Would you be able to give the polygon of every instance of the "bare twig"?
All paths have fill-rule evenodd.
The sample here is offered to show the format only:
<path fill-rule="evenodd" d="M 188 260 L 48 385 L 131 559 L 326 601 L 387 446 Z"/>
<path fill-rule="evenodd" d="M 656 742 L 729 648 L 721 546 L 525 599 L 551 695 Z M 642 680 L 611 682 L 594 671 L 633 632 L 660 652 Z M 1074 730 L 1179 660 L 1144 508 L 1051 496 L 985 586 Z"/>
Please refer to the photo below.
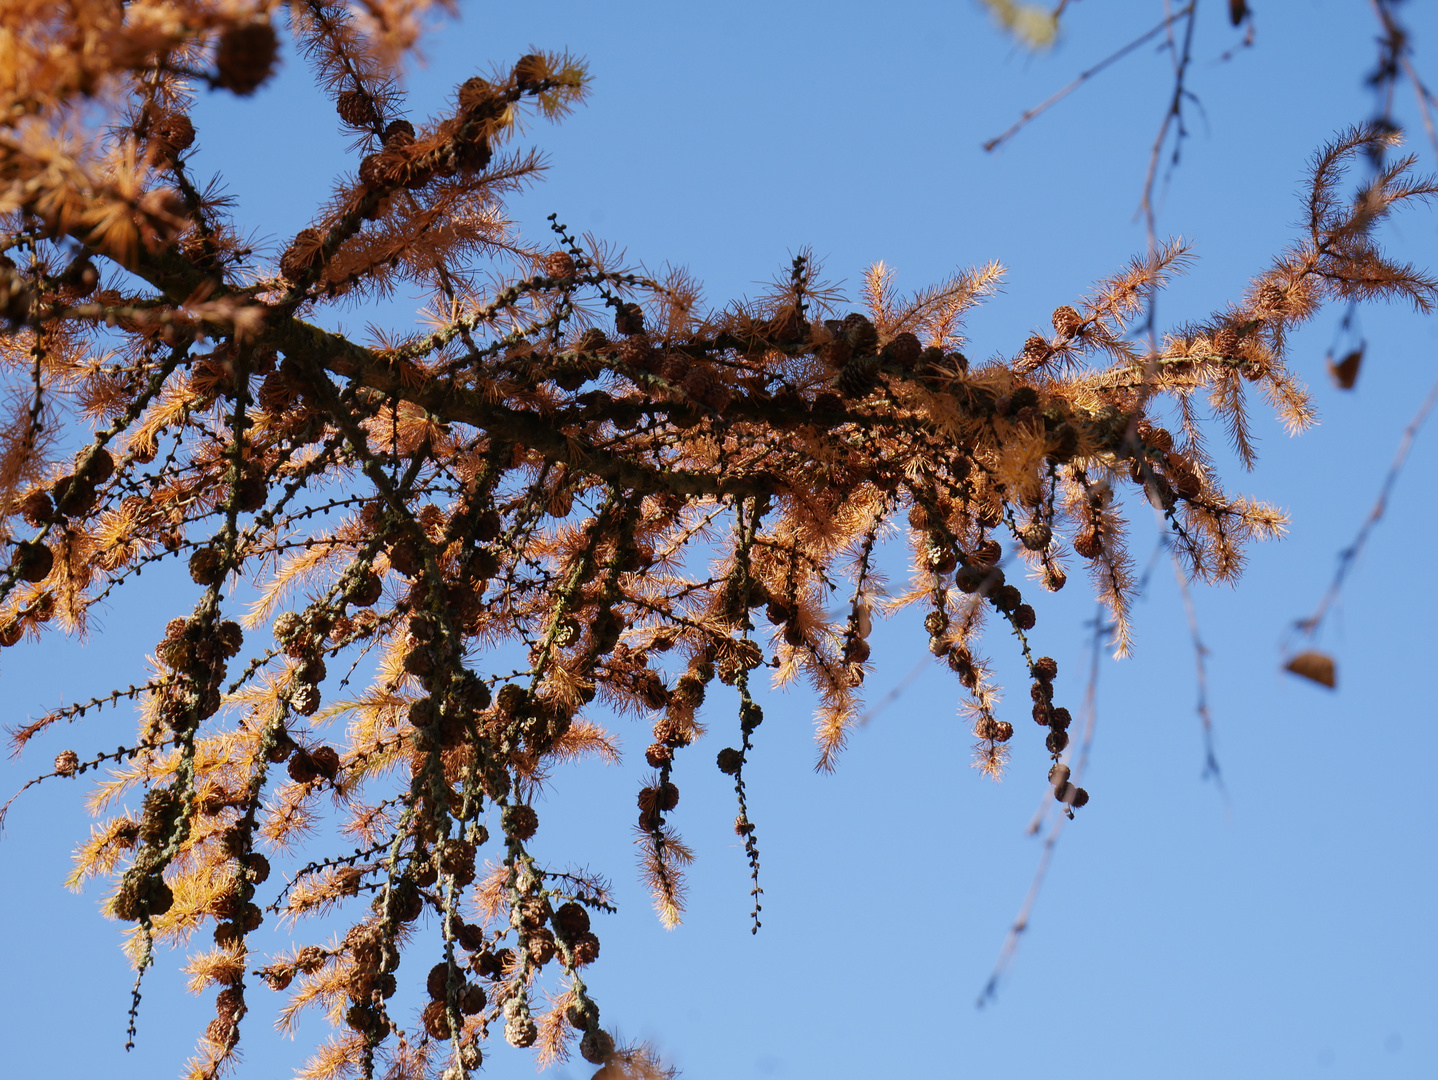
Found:
<path fill-rule="evenodd" d="M 1191 60 L 1196 3 L 1191 2 L 1167 19 L 1163 27 L 1168 33 L 1168 46 L 1174 58 L 1174 87 L 1168 106 L 1151 149 L 1138 213 L 1144 218 L 1148 250 L 1151 256 L 1157 249 L 1156 218 L 1153 195 L 1161 155 L 1173 126 L 1177 125 L 1170 168 L 1178 163 L 1182 142 L 1187 134 L 1183 121 L 1182 106 L 1185 99 L 1192 96 L 1186 88 L 1186 78 Z M 1157 350 L 1156 325 L 1156 291 L 1149 297 L 1147 317 L 1144 330 L 1149 339 L 1152 352 Z M 1173 22 L 1187 17 L 1181 52 L 1172 34 Z"/>
<path fill-rule="evenodd" d="M 1076 90 L 1090 79 L 1163 32 L 1176 20 L 1192 10 L 1191 2 L 1178 12 L 1168 16 L 1156 26 L 1088 69 L 1082 72 L 1070 83 L 1036 106 L 1024 112 L 1017 122 L 1002 134 L 985 142 L 982 148 L 990 153 L 1018 133 L 1025 125 Z"/>
<path fill-rule="evenodd" d="M 903 694 L 933 662 L 932 658 L 926 655 L 921 657 L 908 674 L 891 688 L 860 717 L 858 725 L 866 724 L 881 712 L 899 699 Z"/>
<path fill-rule="evenodd" d="M 1028 927 L 1030 917 L 1045 879 L 1060 835 L 1069 818 L 1068 814 L 1056 813 L 1044 840 L 1038 864 L 1020 909 L 1006 936 L 995 965 L 976 1002 L 979 1008 L 996 1000 L 998 985 L 1012 964 L 1022 935 Z M 1104 609 L 1100 607 L 1090 624 L 1092 628 L 1089 677 L 1083 705 L 1084 719 L 1083 735 L 1072 770 L 1072 782 L 1077 784 L 1086 769 L 1096 725 L 1096 695 L 1099 666 L 1105 639 L 1114 629 L 1114 625 L 1104 619 Z M 1031 835 L 1038 830 L 1039 822 L 1037 818 L 1028 831 Z M 1059 805 L 1048 798 L 1046 804 Z"/>
<path fill-rule="evenodd" d="M 1338 566 L 1333 579 L 1313 613 L 1295 623 L 1295 629 L 1310 639 L 1315 636 L 1328 612 L 1339 595 L 1347 575 L 1358 559 L 1372 531 L 1384 515 L 1388 499 L 1418 434 L 1438 399 L 1438 381 L 1434 382 L 1419 408 L 1405 430 L 1395 457 L 1381 486 L 1378 497 L 1352 543 L 1339 553 Z"/>
<path fill-rule="evenodd" d="M 1380 40 L 1380 48 L 1388 50 L 1389 56 L 1380 58 L 1380 67 L 1374 78 L 1376 88 L 1383 100 L 1382 112 L 1385 117 L 1391 115 L 1392 99 L 1399 71 L 1408 78 L 1412 85 L 1422 121 L 1430 143 L 1438 150 L 1438 134 L 1430 106 L 1438 101 L 1422 80 L 1411 60 L 1407 30 L 1395 18 L 1388 0 L 1370 0 L 1370 4 L 1382 27 L 1383 36 Z"/>
<path fill-rule="evenodd" d="M 1214 746 L 1212 718 L 1208 698 L 1207 662 L 1210 651 L 1202 638 L 1191 590 L 1176 551 L 1170 548 L 1171 559 L 1184 607 L 1195 655 L 1197 701 L 1196 706 L 1201 725 L 1204 748 L 1204 765 L 1202 777 L 1213 780 L 1223 790 L 1222 777 Z"/>

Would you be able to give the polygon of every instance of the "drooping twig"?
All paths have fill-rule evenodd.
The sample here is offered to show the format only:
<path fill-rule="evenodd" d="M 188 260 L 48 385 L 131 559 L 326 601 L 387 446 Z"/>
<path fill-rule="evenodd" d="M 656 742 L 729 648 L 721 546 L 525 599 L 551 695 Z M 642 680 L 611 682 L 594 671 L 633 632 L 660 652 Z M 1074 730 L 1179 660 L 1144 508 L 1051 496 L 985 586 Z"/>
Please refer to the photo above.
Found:
<path fill-rule="evenodd" d="M 1371 533 L 1385 513 L 1389 496 L 1405 464 L 1414 442 L 1438 399 L 1438 381 L 1434 382 L 1414 416 L 1405 429 L 1397 452 L 1379 491 L 1378 497 L 1351 544 L 1340 552 L 1334 577 L 1313 613 L 1295 623 L 1294 628 L 1306 637 L 1313 638 L 1318 632 L 1325 617 L 1340 593 L 1347 576 L 1359 557 Z"/>
<path fill-rule="evenodd" d="M 995 965 L 976 1002 L 979 1008 L 996 1000 L 998 985 L 1012 964 L 1022 935 L 1027 930 L 1030 917 L 1047 874 L 1059 837 L 1071 814 L 1057 813 L 1044 840 L 1038 864 L 1020 909 L 1006 936 Z M 1090 624 L 1093 629 L 1090 641 L 1090 670 L 1083 704 L 1084 718 L 1083 736 L 1072 769 L 1072 781 L 1080 780 L 1087 765 L 1096 723 L 1096 695 L 1099 666 L 1105 640 L 1114 630 L 1113 624 L 1104 618 L 1105 610 L 1100 606 Z M 1030 835 L 1038 830 L 1040 818 L 1029 829 Z"/>
<path fill-rule="evenodd" d="M 1212 718 L 1208 695 L 1207 662 L 1210 651 L 1202 637 L 1190 584 L 1175 550 L 1170 545 L 1170 556 L 1185 612 L 1195 656 L 1196 698 L 1196 710 L 1200 720 L 1204 749 L 1204 765 L 1201 778 L 1212 779 L 1222 792 L 1223 788 L 1222 776 L 1214 745 Z"/>

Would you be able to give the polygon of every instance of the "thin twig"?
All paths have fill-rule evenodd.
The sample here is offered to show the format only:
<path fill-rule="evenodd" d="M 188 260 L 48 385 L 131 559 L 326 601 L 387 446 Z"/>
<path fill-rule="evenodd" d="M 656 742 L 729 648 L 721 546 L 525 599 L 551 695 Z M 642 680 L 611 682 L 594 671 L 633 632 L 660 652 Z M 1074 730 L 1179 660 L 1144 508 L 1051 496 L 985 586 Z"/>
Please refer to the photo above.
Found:
<path fill-rule="evenodd" d="M 1405 56 L 1400 61 L 1405 73 L 1413 85 L 1422 121 L 1430 142 L 1438 152 L 1438 134 L 1429 105 L 1434 99 L 1433 95 L 1419 77 L 1412 61 Z"/>
<path fill-rule="evenodd" d="M 1224 786 L 1214 745 L 1212 717 L 1209 705 L 1207 670 L 1207 661 L 1210 651 L 1203 641 L 1190 586 L 1176 551 L 1171 546 L 1170 556 L 1186 615 L 1195 656 L 1196 682 L 1196 708 L 1201 724 L 1204 747 L 1204 764 L 1202 779 L 1212 779 L 1222 792 Z"/>
<path fill-rule="evenodd" d="M 1059 838 L 1069 818 L 1067 814 L 1057 813 L 1044 840 L 1038 864 L 1020 909 L 1007 934 L 994 967 L 976 1002 L 978 1008 L 995 1001 L 999 983 L 1013 962 L 1022 934 L 1027 930 L 1030 917 L 1045 879 Z M 1093 633 L 1091 641 L 1090 670 L 1084 701 L 1084 728 L 1082 741 L 1072 769 L 1071 782 L 1077 785 L 1087 767 L 1096 723 L 1096 694 L 1099 665 L 1105 637 L 1114 630 L 1113 624 L 1105 621 L 1101 606 L 1092 620 Z M 1037 823 L 1029 828 L 1031 834 L 1037 831 Z"/>
<path fill-rule="evenodd" d="M 889 690 L 858 719 L 859 726 L 865 725 L 882 711 L 894 703 L 920 676 L 932 663 L 932 657 L 922 656 L 909 673 Z"/>
<path fill-rule="evenodd" d="M 1000 135 L 985 142 L 982 149 L 990 153 L 1018 133 L 1025 125 L 1076 90 L 1088 80 L 1163 32 L 1174 21 L 1192 9 L 1192 2 L 1178 13 L 1169 16 L 1152 29 L 1124 46 L 1103 60 L 1081 73 L 1071 82 L 1038 105 L 1026 111 L 1010 128 Z"/>
<path fill-rule="evenodd" d="M 1176 20 L 1186 16 L 1188 20 L 1180 53 L 1170 31 L 1168 45 L 1174 57 L 1174 90 L 1150 153 L 1139 211 L 1144 218 L 1149 257 L 1158 249 L 1153 195 L 1159 160 L 1173 124 L 1178 123 L 1171 165 L 1178 163 L 1182 141 L 1187 133 L 1183 123 L 1182 106 L 1184 99 L 1189 96 L 1185 82 L 1192 55 L 1191 51 L 1195 22 L 1195 4 L 1191 2 L 1165 20 L 1164 28 L 1169 29 Z M 1147 319 L 1144 329 L 1153 352 L 1157 352 L 1156 289 L 1149 297 Z"/>
<path fill-rule="evenodd" d="M 1329 609 L 1338 597 L 1348 573 L 1356 562 L 1372 531 L 1384 515 L 1389 496 L 1404 465 L 1418 434 L 1438 399 L 1438 381 L 1435 381 L 1404 433 L 1397 452 L 1380 489 L 1378 497 L 1352 543 L 1339 554 L 1338 566 L 1333 579 L 1317 607 L 1311 615 L 1295 622 L 1295 628 L 1310 639 L 1316 634 Z"/>
<path fill-rule="evenodd" d="M 1370 0 L 1370 5 L 1381 25 L 1385 36 L 1379 43 L 1389 45 L 1393 52 L 1392 60 L 1403 72 L 1412 84 L 1423 124 L 1431 144 L 1438 152 L 1438 132 L 1429 106 L 1435 99 L 1421 79 L 1408 54 L 1407 31 L 1396 20 L 1386 4 L 1379 0 Z M 1386 90 L 1383 112 L 1386 117 L 1391 112 L 1392 94 L 1396 80 L 1396 71 L 1380 67 L 1380 93 Z"/>

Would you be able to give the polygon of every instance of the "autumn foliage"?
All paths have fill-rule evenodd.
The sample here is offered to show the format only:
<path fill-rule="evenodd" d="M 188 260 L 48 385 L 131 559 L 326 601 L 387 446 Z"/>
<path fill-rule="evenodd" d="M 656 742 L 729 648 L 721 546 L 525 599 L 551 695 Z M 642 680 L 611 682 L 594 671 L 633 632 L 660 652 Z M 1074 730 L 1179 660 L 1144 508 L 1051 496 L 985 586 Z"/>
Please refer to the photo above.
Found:
<path fill-rule="evenodd" d="M 469 1075 L 495 1036 L 556 1061 L 577 1050 L 615 1075 L 648 1069 L 642 1052 L 616 1049 L 582 977 L 601 952 L 591 913 L 611 910 L 605 881 L 542 864 L 528 846 L 544 825 L 531 800 L 557 764 L 586 754 L 618 759 L 605 719 L 629 713 L 653 725 L 635 815 L 645 878 L 666 924 L 681 918 L 688 851 L 677 829 L 682 771 L 716 766 L 735 780 L 738 832 L 757 875 L 758 841 L 743 798 L 759 678 L 811 688 L 819 768 L 833 769 L 863 702 L 872 620 L 913 607 L 965 700 L 980 768 L 998 777 L 1013 737 L 1045 740 L 1056 798 L 1072 810 L 1089 800 L 1063 764 L 1071 718 L 1056 665 L 1037 648 L 1044 596 L 1081 571 L 1129 646 L 1126 506 L 1164 517 L 1193 578 L 1233 581 L 1248 543 L 1282 532 L 1279 511 L 1225 490 L 1205 447 L 1214 423 L 1248 464 L 1250 395 L 1297 431 L 1314 419 L 1305 392 L 1284 366 L 1287 336 L 1330 300 L 1388 298 L 1430 308 L 1438 282 L 1383 257 L 1372 231 L 1392 211 L 1438 192 L 1400 159 L 1354 190 L 1343 174 L 1358 154 L 1397 139 L 1378 129 L 1349 130 L 1314 158 L 1302 232 L 1228 308 L 1146 345 L 1128 333 L 1149 298 L 1189 257 L 1179 242 L 1135 260 L 994 360 L 964 356 L 963 317 L 1000 282 L 998 264 L 981 265 L 906 298 L 877 264 L 852 311 L 802 253 L 758 300 L 707 309 L 685 276 L 652 277 L 555 221 L 551 236 L 517 238 L 504 222 L 503 196 L 537 169 L 536 154 L 510 148 L 523 113 L 560 118 L 585 95 L 584 67 L 568 55 L 535 54 L 457 85 L 449 110 L 420 124 L 402 118 L 398 68 L 425 14 L 420 2 L 290 3 L 288 31 L 357 147 L 352 169 L 276 259 L 249 246 L 241 217 L 187 165 L 200 133 L 186 112 L 195 92 L 250 94 L 271 74 L 280 46 L 269 5 L 99 0 L 54 6 L 5 0 L 0 71 L 0 361 L 6 386 L 0 483 L 8 566 L 0 582 L 0 641 L 14 653 L 44 633 L 82 635 L 93 604 L 124 604 L 145 568 L 182 560 L 194 582 L 194 606 L 176 612 L 137 685 L 54 711 L 12 733 L 13 747 L 101 708 L 134 708 L 136 733 L 119 752 L 62 754 L 45 780 L 85 775 L 98 825 L 79 849 L 73 881 L 109 879 L 106 914 L 133 925 L 127 945 L 142 972 L 159 943 L 190 942 L 192 989 L 216 996 L 190 1075 L 222 1073 L 259 995 L 282 991 L 281 1022 L 318 1005 L 337 1029 L 304 1070 L 307 1077 Z M 405 284 L 431 296 L 420 325 L 362 342 L 324 328 L 325 314 Z M 261 957 L 248 938 L 264 921 L 337 910 L 353 922 L 341 937 Z M 1000 707 L 982 645 L 986 628 L 1016 642 L 1031 678 L 1031 707 Z M 703 749 L 705 692 L 716 679 L 739 692 L 738 745 Z M 890 589 L 873 562 L 877 543 L 897 532 L 913 550 L 910 579 Z M 386 1007 L 401 978 L 426 985 L 429 1002 L 417 1018 Z M 336 812 L 351 847 L 313 850 L 309 827 Z M 278 853 L 299 860 L 283 888 L 270 868 Z M 430 941 L 414 928 L 427 909 L 438 916 Z M 143 798 L 140 814 L 115 813 L 129 794 Z"/>

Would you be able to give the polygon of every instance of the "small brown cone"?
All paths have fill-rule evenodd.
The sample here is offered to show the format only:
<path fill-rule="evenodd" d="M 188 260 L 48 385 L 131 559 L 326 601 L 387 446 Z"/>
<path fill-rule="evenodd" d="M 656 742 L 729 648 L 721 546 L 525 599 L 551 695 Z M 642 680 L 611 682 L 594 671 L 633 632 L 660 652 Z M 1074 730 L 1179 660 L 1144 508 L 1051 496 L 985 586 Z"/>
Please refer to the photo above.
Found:
<path fill-rule="evenodd" d="M 157 163 L 164 164 L 173 163 L 178 155 L 189 148 L 194 142 L 195 132 L 193 124 L 185 113 L 178 111 L 168 111 L 159 115 L 150 126 L 149 135 L 155 152 Z"/>
<path fill-rule="evenodd" d="M 227 27 L 221 34 L 216 54 L 216 85 L 242 96 L 249 96 L 269 77 L 273 70 L 278 50 L 278 37 L 272 25 L 266 19 Z"/>
<path fill-rule="evenodd" d="M 361 128 L 371 127 L 378 121 L 378 113 L 372 100 L 368 94 L 358 90 L 349 90 L 340 94 L 336 102 L 337 111 L 343 122 L 352 127 Z"/>
<path fill-rule="evenodd" d="M 1071 337 L 1077 334 L 1084 326 L 1085 320 L 1072 306 L 1064 305 L 1054 311 L 1052 317 L 1052 324 L 1056 332 L 1065 337 Z"/>
<path fill-rule="evenodd" d="M 54 564 L 54 555 L 49 547 L 40 542 L 22 541 L 15 546 L 11 564 L 19 578 L 32 583 L 38 583 L 48 576 Z"/>
<path fill-rule="evenodd" d="M 445 1001 L 431 1001 L 424 1008 L 421 1018 L 424 1028 L 432 1038 L 439 1040 L 448 1040 L 451 1032 Z"/>
<path fill-rule="evenodd" d="M 561 280 L 566 280 L 574 276 L 576 269 L 575 260 L 565 251 L 556 251 L 548 254 L 544 259 L 543 266 L 545 274 L 550 277 Z"/>
<path fill-rule="evenodd" d="M 586 1032 L 580 1043 L 580 1052 L 582 1057 L 592 1064 L 604 1064 L 614 1055 L 614 1045 L 612 1037 L 604 1030 L 596 1028 L 593 1032 Z"/>
<path fill-rule="evenodd" d="M 1285 666 L 1286 670 L 1331 689 L 1336 687 L 1336 670 L 1334 660 L 1326 654 L 1311 650 L 1300 653 L 1289 660 Z"/>
<path fill-rule="evenodd" d="M 518 88 L 522 90 L 536 89 L 548 73 L 548 65 L 543 56 L 535 54 L 528 54 L 520 58 L 515 64 L 512 74 Z"/>

